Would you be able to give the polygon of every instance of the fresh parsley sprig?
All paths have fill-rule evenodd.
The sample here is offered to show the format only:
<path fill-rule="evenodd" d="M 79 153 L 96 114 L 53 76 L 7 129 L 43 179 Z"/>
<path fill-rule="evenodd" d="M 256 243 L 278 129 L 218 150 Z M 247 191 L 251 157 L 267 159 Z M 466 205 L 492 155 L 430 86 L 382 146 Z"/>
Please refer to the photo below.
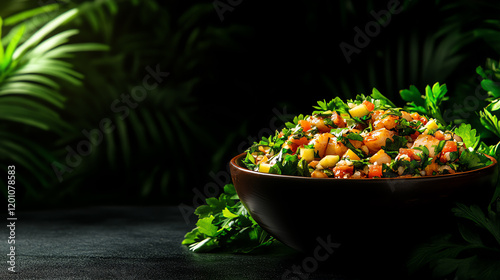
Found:
<path fill-rule="evenodd" d="M 348 105 L 342 100 L 338 97 L 335 98 L 328 102 L 324 101 L 318 101 L 318 106 L 313 106 L 313 108 L 318 110 L 320 111 L 314 111 L 313 114 L 321 114 L 326 111 L 335 111 L 341 113 L 348 114 L 349 109 L 350 109 Z"/>
<path fill-rule="evenodd" d="M 249 214 L 239 199 L 232 184 L 228 184 L 224 186 L 224 192 L 217 198 L 208 198 L 205 205 L 201 205 L 195 210 L 195 214 L 198 215 L 198 220 L 194 229 L 186 234 L 182 243 L 192 251 L 197 253 L 218 251 L 219 252 L 242 253 L 248 253 L 260 248 L 271 245 L 275 239 L 262 229 Z"/>
<path fill-rule="evenodd" d="M 480 136 L 475 134 L 477 134 L 477 133 L 476 129 L 472 129 L 472 125 L 463 123 L 457 128 L 455 128 L 453 132 L 458 136 L 460 136 L 462 139 L 467 148 L 469 148 L 473 150 L 476 150 L 480 142 Z"/>
<path fill-rule="evenodd" d="M 486 64 L 486 69 L 484 69 L 480 66 L 476 67 L 476 72 L 482 79 L 480 83 L 482 88 L 487 92 L 490 97 L 487 101 L 492 101 L 496 99 L 496 98 L 500 98 L 500 71 L 499 62 L 491 59 L 487 59 Z"/>
<path fill-rule="evenodd" d="M 374 99 L 372 102 L 375 106 L 376 111 L 377 110 L 381 109 L 383 110 L 391 108 L 396 108 L 397 106 L 390 100 L 382 94 L 375 88 L 373 88 L 372 93 L 370 96 Z"/>
<path fill-rule="evenodd" d="M 441 123 L 446 125 L 446 122 L 442 116 L 441 107 L 442 102 L 448 100 L 448 97 L 444 95 L 447 93 L 447 87 L 445 84 L 441 85 L 439 83 L 435 83 L 431 88 L 428 84 L 425 89 L 425 95 L 422 95 L 416 87 L 412 85 L 407 89 L 400 90 L 400 94 L 403 99 L 408 102 L 405 109 L 412 112 L 416 112 L 420 114 L 429 115 L 436 119 Z"/>

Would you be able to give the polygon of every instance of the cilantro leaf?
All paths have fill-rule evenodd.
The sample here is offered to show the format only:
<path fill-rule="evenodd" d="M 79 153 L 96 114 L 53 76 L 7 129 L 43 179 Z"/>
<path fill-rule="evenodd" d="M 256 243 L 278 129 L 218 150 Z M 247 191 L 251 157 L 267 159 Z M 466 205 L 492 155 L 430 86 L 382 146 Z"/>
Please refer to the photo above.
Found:
<path fill-rule="evenodd" d="M 425 101 L 425 96 L 421 94 L 419 90 L 413 85 L 411 85 L 408 89 L 404 89 L 400 91 L 400 96 L 401 94 L 402 99 L 408 102 L 406 107 L 404 108 L 407 110 L 412 112 L 416 112 L 420 114 L 427 114 L 427 111 Z"/>
<path fill-rule="evenodd" d="M 472 129 L 471 125 L 469 124 L 462 123 L 458 128 L 455 128 L 454 133 L 461 137 L 463 141 L 467 148 L 472 148 L 474 151 L 479 144 L 480 140 L 480 136 L 478 134 L 476 137 L 476 129 Z"/>
<path fill-rule="evenodd" d="M 363 141 L 364 139 L 360 134 L 356 133 L 350 133 L 346 135 L 345 138 L 350 140 Z"/>
<path fill-rule="evenodd" d="M 491 95 L 496 98 L 499 98 L 500 96 L 500 85 L 499 83 L 489 79 L 483 79 L 481 82 L 481 87 L 485 90 Z"/>
<path fill-rule="evenodd" d="M 209 237 L 211 237 L 215 236 L 218 230 L 216 226 L 213 224 L 212 223 L 215 218 L 213 215 L 208 216 L 210 217 L 206 217 L 198 220 L 198 222 L 196 224 L 200 233 L 205 235 Z"/>
<path fill-rule="evenodd" d="M 310 177 L 311 175 L 308 164 L 304 159 L 301 159 L 299 162 L 297 168 L 298 166 L 297 171 L 298 175 L 305 177 Z"/>
<path fill-rule="evenodd" d="M 354 168 L 358 170 L 358 169 L 362 169 L 367 165 L 371 164 L 370 159 L 368 158 L 364 159 L 356 160 L 351 160 L 351 163 L 352 161 Z"/>
<path fill-rule="evenodd" d="M 342 113 L 348 113 L 349 108 L 350 109 L 348 105 L 343 102 L 338 96 L 327 103 L 324 99 L 324 101 L 318 101 L 318 106 L 314 106 L 312 107 L 321 111 L 314 111 L 313 114 L 320 114 L 325 111 L 336 111 Z"/>
<path fill-rule="evenodd" d="M 487 129 L 492 132 L 499 137 L 500 137 L 500 123 L 496 115 L 492 114 L 488 109 L 489 108 L 486 108 L 482 110 L 484 111 L 480 111 L 480 120 L 482 125 Z"/>
<path fill-rule="evenodd" d="M 364 139 L 360 134 L 352 132 L 351 131 L 350 133 L 348 128 L 337 128 L 331 130 L 331 134 L 332 134 L 337 137 L 337 140 L 341 142 L 343 144 L 348 148 L 354 152 L 357 156 L 361 158 L 365 158 L 366 156 L 362 150 L 358 148 L 355 148 L 354 146 L 349 140 L 363 141 Z"/>
<path fill-rule="evenodd" d="M 434 152 L 435 155 L 439 155 L 442 150 L 444 147 L 447 141 L 445 140 L 441 140 L 435 149 Z M 449 161 L 453 162 L 452 160 Z"/>
<path fill-rule="evenodd" d="M 279 157 L 275 164 L 271 167 L 269 173 L 277 174 L 282 175 L 297 175 L 298 164 L 299 160 L 297 155 L 295 155 L 285 154 L 281 159 L 281 161 Z"/>
<path fill-rule="evenodd" d="M 420 169 L 421 163 L 415 160 L 408 161 L 406 160 L 396 160 L 398 161 L 393 161 L 388 165 L 383 165 L 383 176 L 388 178 L 400 176 L 398 172 L 398 167 L 403 167 L 404 171 L 402 175 L 420 175 Z"/>
<path fill-rule="evenodd" d="M 372 93 L 370 96 L 374 99 L 375 99 L 374 102 L 375 108 L 380 109 L 389 108 L 393 108 L 397 107 L 393 102 L 383 95 L 375 88 L 373 88 Z"/>
<path fill-rule="evenodd" d="M 270 236 L 255 222 L 239 199 L 232 184 L 228 184 L 224 186 L 224 192 L 217 198 L 207 198 L 207 205 L 202 205 L 197 208 L 195 212 L 199 219 L 196 224 L 196 228 L 186 234 L 182 243 L 192 251 L 197 253 L 217 251 L 237 253 L 247 253 L 268 246 L 274 242 L 274 238 Z"/>
<path fill-rule="evenodd" d="M 500 158 L 500 151 L 499 146 L 500 148 L 500 142 L 499 142 L 495 145 L 491 145 L 489 146 L 487 145 L 483 142 L 481 142 L 478 148 L 478 152 L 486 154 L 495 158 L 498 159 Z"/>
<path fill-rule="evenodd" d="M 254 170 L 256 168 L 256 164 L 255 159 L 252 155 L 250 150 L 248 150 L 246 155 L 242 162 L 245 166 L 247 168 L 250 170 Z"/>
<path fill-rule="evenodd" d="M 414 85 L 410 85 L 409 89 L 404 89 L 400 91 L 400 94 L 403 100 L 407 101 L 414 111 L 416 111 L 420 113 L 426 113 L 425 106 L 425 100 L 420 92 Z"/>
<path fill-rule="evenodd" d="M 337 137 L 338 138 L 343 137 L 344 133 L 347 133 L 349 130 L 349 128 L 334 128 L 336 129 L 331 129 L 330 133 Z"/>
<path fill-rule="evenodd" d="M 205 218 L 210 216 L 214 214 L 215 213 L 222 211 L 222 209 L 224 209 L 226 202 L 213 197 L 211 197 L 206 199 L 206 205 L 202 205 L 197 208 L 194 213 L 200 217 L 201 218 Z"/>
<path fill-rule="evenodd" d="M 482 228 L 486 229 L 489 233 L 493 236 L 497 243 L 496 245 L 500 245 L 500 217 L 497 217 L 497 213 L 493 212 L 494 211 L 489 211 L 489 217 L 487 217 L 481 209 L 476 205 L 467 206 L 462 204 L 457 204 L 457 207 L 452 209 L 456 216 L 467 219 L 475 223 Z"/>
<path fill-rule="evenodd" d="M 441 123 L 446 125 L 446 122 L 443 117 L 440 107 L 442 102 L 448 99 L 445 95 L 447 92 L 447 88 L 445 84 L 441 85 L 439 83 L 435 83 L 431 88 L 428 84 L 425 89 L 425 95 L 422 95 L 418 89 L 413 85 L 408 89 L 404 89 L 400 91 L 400 94 L 403 99 L 408 102 L 405 109 L 412 112 L 418 112 L 419 114 L 430 115 Z"/>
<path fill-rule="evenodd" d="M 482 154 L 476 152 L 472 152 L 467 149 L 465 149 L 462 153 L 459 158 L 458 164 L 461 166 L 463 171 L 468 170 L 472 170 L 484 167 L 490 164 L 491 164 L 491 160 L 489 158 Z"/>
<path fill-rule="evenodd" d="M 291 121 L 293 122 L 287 122 L 285 123 L 285 127 L 290 128 L 295 128 L 300 120 L 304 120 L 308 118 L 310 116 L 301 114 L 300 115 L 293 117 L 295 118 Z"/>
<path fill-rule="evenodd" d="M 331 109 L 333 112 L 334 110 L 339 112 L 342 113 L 348 114 L 348 112 L 350 109 L 348 105 L 344 103 L 344 101 L 338 97 L 336 97 L 330 102 L 333 102 L 334 106 L 336 106 Z"/>
<path fill-rule="evenodd" d="M 235 214 L 233 214 L 227 207 L 223 209 L 222 212 L 223 216 L 227 218 L 236 218 L 239 216 Z"/>
<path fill-rule="evenodd" d="M 500 75 L 499 62 L 487 58 L 486 65 L 486 69 L 483 69 L 480 65 L 476 69 L 476 73 L 480 75 L 483 78 L 480 84 L 483 89 L 489 93 L 487 94 L 494 98 L 500 98 L 500 85 L 499 81 Z"/>
<path fill-rule="evenodd" d="M 351 132 L 350 133 L 349 128 L 337 128 L 335 129 L 331 129 L 331 131 L 330 133 L 340 139 L 341 138 L 359 141 L 363 141 L 364 139 L 359 133 Z"/>
<path fill-rule="evenodd" d="M 399 152 L 400 147 L 401 148 L 407 148 L 406 143 L 407 145 L 408 140 L 405 137 L 394 135 L 392 140 L 389 138 L 386 139 L 386 144 L 382 148 L 387 154 L 393 158 L 395 158 Z"/>
<path fill-rule="evenodd" d="M 419 154 L 420 160 L 420 167 L 422 170 L 427 166 L 432 163 L 432 159 L 429 155 L 429 151 L 428 148 L 424 145 L 416 147 L 415 147 L 412 149 L 419 150 L 423 153 L 421 153 Z"/>

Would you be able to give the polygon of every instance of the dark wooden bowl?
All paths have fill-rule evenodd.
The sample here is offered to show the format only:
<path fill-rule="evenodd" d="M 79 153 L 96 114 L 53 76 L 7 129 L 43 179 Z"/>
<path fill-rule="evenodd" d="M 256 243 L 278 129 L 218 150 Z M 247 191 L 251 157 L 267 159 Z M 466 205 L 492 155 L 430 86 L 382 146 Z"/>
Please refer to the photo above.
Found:
<path fill-rule="evenodd" d="M 496 160 L 489 166 L 477 170 L 447 175 L 410 178 L 347 179 L 311 178 L 261 173 L 246 169 L 240 160 L 246 155 L 242 154 L 233 158 L 230 162 L 232 181 L 242 202 L 259 225 L 282 243 L 303 252 L 312 252 L 322 241 L 339 243 L 341 247 L 359 251 L 387 250 L 409 246 L 441 232 L 456 228 L 456 221 L 451 211 L 456 202 L 487 205 L 492 197 L 498 174 Z"/>

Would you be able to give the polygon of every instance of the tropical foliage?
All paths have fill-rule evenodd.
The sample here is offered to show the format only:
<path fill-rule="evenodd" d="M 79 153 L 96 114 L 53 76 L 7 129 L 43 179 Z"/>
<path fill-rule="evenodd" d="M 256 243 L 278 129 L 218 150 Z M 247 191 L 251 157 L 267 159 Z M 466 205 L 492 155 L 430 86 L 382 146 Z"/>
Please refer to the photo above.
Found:
<path fill-rule="evenodd" d="M 50 147 L 42 146 L 39 140 L 41 135 L 53 134 L 60 136 L 69 131 L 69 125 L 61 119 L 57 109 L 63 109 L 65 97 L 59 92 L 60 87 L 59 83 L 65 82 L 81 87 L 81 74 L 72 69 L 72 64 L 62 60 L 76 52 L 85 51 L 103 51 L 108 49 L 105 45 L 87 43 L 77 44 L 66 44 L 69 38 L 77 34 L 78 30 L 74 29 L 66 30 L 47 38 L 52 31 L 78 15 L 78 10 L 71 9 L 46 24 L 27 39 L 22 41 L 26 28 L 24 24 L 13 30 L 9 41 L 2 40 L 0 47 L 0 106 L 2 125 L 0 131 L 1 138 L 0 147 L 2 160 L 0 166 L 7 171 L 7 165 L 19 164 L 22 172 L 30 171 L 34 180 L 29 181 L 26 176 L 21 175 L 18 179 L 20 184 L 26 188 L 26 192 L 36 196 L 38 186 L 49 187 L 51 182 L 50 175 L 50 167 L 46 161 L 55 158 L 50 152 Z M 5 22 L 12 22 L 12 18 L 7 18 Z M 6 191 L 6 185 L 1 190 Z M 0 18 L 0 29 L 2 22 Z"/>
<path fill-rule="evenodd" d="M 192 93 L 202 79 L 209 80 L 211 69 L 197 70 L 199 64 L 214 64 L 210 54 L 215 48 L 224 49 L 230 43 L 231 28 L 205 25 L 207 15 L 213 12 L 210 4 L 183 5 L 168 10 L 156 1 L 85 1 L 55 2 L 39 7 L 16 7 L 4 21 L 8 31 L 3 41 L 6 46 L 4 64 L 9 65 L 8 57 L 15 49 L 17 42 L 21 44 L 17 56 L 25 60 L 14 65 L 0 82 L 6 92 L 14 88 L 24 91 L 15 108 L 11 106 L 12 101 L 5 97 L 0 105 L 6 108 L 2 117 L 10 120 L 0 132 L 9 134 L 9 138 L 4 138 L 2 166 L 14 164 L 23 170 L 18 172 L 19 185 L 27 191 L 25 196 L 27 205 L 115 202 L 154 200 L 162 203 L 176 201 L 187 191 L 188 178 L 198 178 L 198 184 L 208 176 L 209 165 L 198 170 L 206 175 L 193 177 L 186 172 L 187 159 L 206 155 L 210 164 L 215 142 L 203 125 L 204 118 L 199 112 L 199 101 Z M 114 132 L 99 135 L 100 123 L 107 119 Z M 136 90 L 145 96 L 139 103 L 127 100 Z M 205 135 L 201 141 L 192 141 L 200 135 Z M 27 89 L 34 98 L 25 98 Z M 50 33 L 51 40 L 40 41 Z M 175 73 L 175 81 L 169 78 L 170 73 Z M 90 141 L 93 145 L 83 145 L 84 141 Z M 76 56 L 70 55 L 76 51 L 82 52 Z M 144 82 L 149 74 L 147 89 Z M 21 122 L 23 126 L 16 125 L 13 121 Z"/>
<path fill-rule="evenodd" d="M 472 70 L 488 57 L 498 57 L 499 6 L 489 1 L 400 1 L 400 13 L 392 13 L 375 37 L 347 62 L 338 45 L 343 42 L 354 44 L 355 26 L 363 30 L 383 10 L 388 10 L 387 4 L 374 1 L 305 2 L 300 5 L 267 3 L 265 7 L 253 2 L 246 2 L 225 13 L 222 23 L 211 2 L 112 0 L 19 1 L 9 0 L 0 2 L 0 15 L 3 19 L 0 88 L 0 166 L 18 164 L 19 184 L 24 190 L 25 206 L 100 203 L 136 203 L 140 202 L 177 203 L 182 200 L 191 202 L 193 194 L 191 189 L 202 186 L 212 179 L 208 174 L 225 170 L 227 162 L 243 141 L 256 136 L 249 132 L 263 129 L 276 112 L 304 112 L 313 101 L 338 96 L 345 99 L 375 87 L 392 100 L 404 103 L 397 90 L 412 85 L 420 89 L 438 81 L 446 84 L 450 100 L 443 100 L 440 115 L 448 123 L 470 122 L 484 140 L 495 139 L 493 132 L 482 125 L 474 113 L 489 105 L 487 98 L 466 98 L 480 91 Z M 166 74 L 154 89 L 146 90 L 146 98 L 138 102 L 130 96 L 143 85 L 144 78 L 156 70 Z M 109 133 L 103 133 L 100 126 L 103 119 L 113 130 Z M 90 132 L 96 145 L 82 145 Z M 133 108 L 125 103 L 127 94 L 137 106 Z M 495 108 L 487 107 L 493 118 Z"/>

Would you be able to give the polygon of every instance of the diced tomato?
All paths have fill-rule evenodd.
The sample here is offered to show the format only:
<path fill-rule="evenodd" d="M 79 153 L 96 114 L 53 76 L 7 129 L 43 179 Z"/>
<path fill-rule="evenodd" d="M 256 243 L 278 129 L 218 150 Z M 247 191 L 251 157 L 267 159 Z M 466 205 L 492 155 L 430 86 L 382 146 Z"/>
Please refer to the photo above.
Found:
<path fill-rule="evenodd" d="M 304 132 L 306 132 L 310 130 L 311 129 L 311 125 L 308 121 L 304 120 L 300 120 L 299 119 L 298 124 L 300 124 Z"/>
<path fill-rule="evenodd" d="M 446 157 L 446 154 L 450 152 L 455 152 L 457 151 L 457 147 L 455 142 L 453 141 L 447 141 L 440 154 L 440 158 L 439 159 L 442 163 L 446 163 L 447 162 L 449 158 Z"/>
<path fill-rule="evenodd" d="M 435 138 L 439 140 L 444 140 L 445 138 L 445 136 L 443 132 L 439 130 L 437 130 L 434 135 Z"/>
<path fill-rule="evenodd" d="M 303 137 L 299 139 L 295 139 L 292 137 L 290 137 L 289 140 L 291 142 L 289 146 L 293 153 L 295 153 L 296 152 L 298 147 L 300 147 L 309 143 L 309 140 L 305 137 Z"/>
<path fill-rule="evenodd" d="M 440 155 L 439 160 L 441 163 L 445 163 L 449 160 L 446 158 L 446 155 L 444 153 Z"/>
<path fill-rule="evenodd" d="M 420 160 L 420 157 L 416 154 L 414 149 L 410 149 L 400 148 L 399 151 L 398 157 L 400 157 L 402 155 L 407 155 L 410 159 L 411 160 Z"/>
<path fill-rule="evenodd" d="M 410 136 L 414 141 L 420 134 L 420 132 L 416 131 L 416 132 L 410 135 Z"/>
<path fill-rule="evenodd" d="M 342 128 L 346 126 L 345 122 L 342 118 L 337 112 L 333 112 L 331 118 L 333 122 L 337 127 Z"/>
<path fill-rule="evenodd" d="M 344 178 L 345 174 L 352 175 L 354 171 L 354 167 L 353 166 L 341 165 L 343 166 L 338 166 L 333 169 L 333 171 L 336 179 L 337 178 Z"/>
<path fill-rule="evenodd" d="M 370 110 L 370 112 L 374 110 L 374 106 L 375 107 L 373 103 L 370 102 L 365 100 L 365 101 L 362 102 L 362 104 L 364 104 L 368 110 L 369 112 Z"/>
<path fill-rule="evenodd" d="M 368 176 L 369 178 L 378 177 L 382 178 L 382 165 L 369 165 L 369 171 Z"/>
<path fill-rule="evenodd" d="M 457 151 L 457 146 L 455 142 L 453 141 L 447 141 L 445 144 L 445 145 L 442 150 L 442 152 L 443 154 L 449 152 L 453 152 Z"/>

